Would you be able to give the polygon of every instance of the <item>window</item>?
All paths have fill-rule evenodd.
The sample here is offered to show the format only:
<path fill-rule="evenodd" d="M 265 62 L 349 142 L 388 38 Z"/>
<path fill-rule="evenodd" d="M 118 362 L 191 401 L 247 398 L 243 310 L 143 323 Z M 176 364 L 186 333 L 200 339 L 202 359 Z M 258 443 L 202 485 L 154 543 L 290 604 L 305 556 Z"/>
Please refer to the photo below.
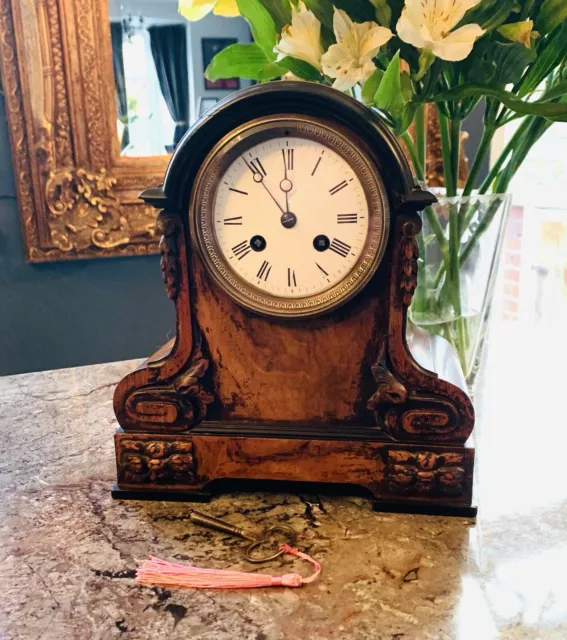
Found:
<path fill-rule="evenodd" d="M 144 156 L 165 155 L 173 142 L 175 126 L 161 92 L 151 50 L 148 32 L 144 29 L 136 32 L 129 38 L 124 37 L 123 46 L 124 68 L 128 101 L 128 115 L 130 139 L 129 145 L 122 151 L 122 155 L 131 156 Z"/>

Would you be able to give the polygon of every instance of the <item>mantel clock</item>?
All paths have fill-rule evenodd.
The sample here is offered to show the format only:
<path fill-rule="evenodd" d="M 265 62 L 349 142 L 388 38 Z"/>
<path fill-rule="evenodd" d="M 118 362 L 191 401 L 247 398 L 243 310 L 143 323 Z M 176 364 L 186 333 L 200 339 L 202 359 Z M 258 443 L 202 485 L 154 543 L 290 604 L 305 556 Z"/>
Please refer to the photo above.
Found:
<path fill-rule="evenodd" d="M 160 210 L 161 266 L 168 297 L 176 304 L 177 336 L 118 384 L 114 402 L 120 428 L 115 436 L 118 477 L 114 497 L 204 500 L 214 490 L 251 480 L 356 485 L 368 491 L 378 509 L 472 513 L 471 501 L 474 452 L 468 442 L 475 421 L 471 401 L 457 380 L 447 380 L 416 362 L 406 343 L 407 311 L 417 284 L 419 212 L 435 198 L 415 185 L 400 145 L 377 116 L 351 98 L 332 89 L 304 82 L 274 82 L 242 91 L 221 102 L 190 130 L 172 157 L 163 186 L 144 191 L 142 199 Z"/>

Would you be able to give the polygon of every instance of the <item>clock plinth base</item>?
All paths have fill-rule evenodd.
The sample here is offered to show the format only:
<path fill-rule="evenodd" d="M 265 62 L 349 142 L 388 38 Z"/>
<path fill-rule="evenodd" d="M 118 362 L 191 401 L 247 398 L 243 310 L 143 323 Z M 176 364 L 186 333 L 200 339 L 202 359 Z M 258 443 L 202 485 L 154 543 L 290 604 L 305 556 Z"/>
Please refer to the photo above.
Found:
<path fill-rule="evenodd" d="M 121 431 L 115 435 L 118 475 L 118 481 L 111 493 L 115 499 L 126 499 L 207 502 L 212 494 L 242 490 L 275 490 L 308 491 L 325 493 L 360 494 L 362 489 L 372 499 L 374 510 L 385 511 L 475 517 L 476 509 L 472 504 L 474 449 L 459 444 L 441 445 L 428 445 L 377 440 L 336 440 L 271 437 L 246 437 L 223 435 L 128 433 Z"/>

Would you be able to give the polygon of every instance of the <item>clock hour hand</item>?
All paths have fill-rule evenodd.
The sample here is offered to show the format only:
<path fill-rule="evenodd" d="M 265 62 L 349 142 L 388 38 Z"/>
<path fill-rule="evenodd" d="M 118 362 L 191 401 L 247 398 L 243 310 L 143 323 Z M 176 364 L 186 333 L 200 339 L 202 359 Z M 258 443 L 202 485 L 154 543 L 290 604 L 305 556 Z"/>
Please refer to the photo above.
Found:
<path fill-rule="evenodd" d="M 280 189 L 285 193 L 286 203 L 286 211 L 282 213 L 281 222 L 285 228 L 291 228 L 295 226 L 297 222 L 297 218 L 294 213 L 290 212 L 289 207 L 289 193 L 293 187 L 292 183 L 288 178 L 288 165 L 285 150 L 282 148 L 282 153 L 284 165 L 284 178 L 280 183 Z"/>

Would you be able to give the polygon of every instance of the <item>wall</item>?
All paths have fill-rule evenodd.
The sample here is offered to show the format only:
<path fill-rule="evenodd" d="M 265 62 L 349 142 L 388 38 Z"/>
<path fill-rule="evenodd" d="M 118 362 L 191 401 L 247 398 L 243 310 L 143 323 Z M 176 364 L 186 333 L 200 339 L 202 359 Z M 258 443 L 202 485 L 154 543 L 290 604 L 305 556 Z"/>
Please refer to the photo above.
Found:
<path fill-rule="evenodd" d="M 166 296 L 162 283 L 158 256 L 33 265 L 25 263 L 19 213 L 16 199 L 3 94 L 0 96 L 0 375 L 12 374 L 148 356 L 169 339 L 175 326 L 173 306 Z"/>
<path fill-rule="evenodd" d="M 225 18 L 210 14 L 198 22 L 189 23 L 190 92 L 193 98 L 192 105 L 191 120 L 194 121 L 198 118 L 199 98 L 215 98 L 222 99 L 233 91 L 219 90 L 206 90 L 205 85 L 202 49 L 202 38 L 235 38 L 240 42 L 247 43 L 251 41 L 249 27 L 243 19 Z M 244 88 L 251 85 L 249 80 L 241 79 L 239 87 Z"/>

